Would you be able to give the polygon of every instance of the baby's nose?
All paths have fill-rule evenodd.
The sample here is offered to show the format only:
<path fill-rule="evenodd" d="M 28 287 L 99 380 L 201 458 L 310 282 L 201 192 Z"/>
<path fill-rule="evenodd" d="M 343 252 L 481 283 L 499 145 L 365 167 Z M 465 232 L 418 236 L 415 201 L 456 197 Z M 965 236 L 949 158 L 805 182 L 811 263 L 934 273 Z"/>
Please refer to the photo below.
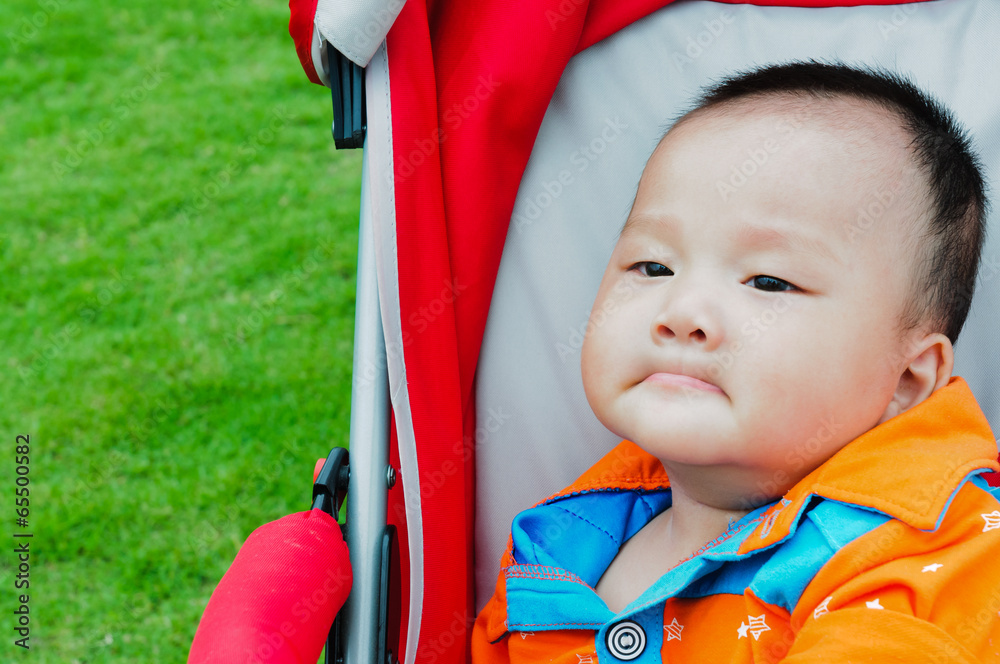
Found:
<path fill-rule="evenodd" d="M 701 291 L 674 292 L 664 303 L 652 322 L 652 335 L 656 342 L 690 343 L 702 346 L 707 350 L 712 350 L 722 342 L 723 326 L 717 301 L 709 293 Z"/>
<path fill-rule="evenodd" d="M 686 341 L 703 342 L 707 341 L 708 336 L 703 329 L 692 321 L 682 321 L 674 320 L 669 323 L 661 321 L 654 322 L 654 336 L 664 339 L 677 339 L 681 341 Z"/>

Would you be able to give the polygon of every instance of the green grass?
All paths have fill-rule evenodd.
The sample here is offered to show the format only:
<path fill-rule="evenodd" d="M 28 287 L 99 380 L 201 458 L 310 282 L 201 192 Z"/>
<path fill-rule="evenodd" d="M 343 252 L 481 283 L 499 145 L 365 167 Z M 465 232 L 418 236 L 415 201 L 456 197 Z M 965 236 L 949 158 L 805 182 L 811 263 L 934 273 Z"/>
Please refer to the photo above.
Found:
<path fill-rule="evenodd" d="M 348 438 L 360 151 L 335 152 L 329 134 L 329 96 L 304 78 L 288 35 L 286 3 L 176 0 L 170 3 L 91 2 L 82 0 L 42 0 L 1 6 L 0 88 L 3 92 L 0 153 L 0 495 L 1 662 L 183 662 L 207 599 L 248 533 L 261 524 L 307 507 L 313 461 Z M 31 435 L 31 651 L 13 647 L 14 448 L 16 434 Z"/>

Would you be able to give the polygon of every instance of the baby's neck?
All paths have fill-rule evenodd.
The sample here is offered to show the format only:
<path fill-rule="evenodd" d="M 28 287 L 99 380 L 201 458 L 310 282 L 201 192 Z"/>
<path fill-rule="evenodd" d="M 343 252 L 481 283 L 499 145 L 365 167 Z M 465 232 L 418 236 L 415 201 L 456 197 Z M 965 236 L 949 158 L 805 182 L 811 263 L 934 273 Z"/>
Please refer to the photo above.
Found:
<path fill-rule="evenodd" d="M 673 505 L 658 515 L 623 545 L 618 554 L 600 580 L 595 589 L 612 611 L 619 612 L 660 578 L 665 573 L 697 552 L 701 547 L 725 533 L 731 524 L 746 515 L 750 510 L 733 510 L 716 508 L 693 499 L 677 487 L 672 490 Z"/>
<path fill-rule="evenodd" d="M 664 513 L 669 515 L 669 531 L 663 534 L 671 540 L 691 549 L 691 553 L 726 532 L 731 524 L 737 521 L 750 512 L 750 509 L 734 509 L 707 504 L 692 497 L 679 486 L 672 486 L 672 506 Z"/>

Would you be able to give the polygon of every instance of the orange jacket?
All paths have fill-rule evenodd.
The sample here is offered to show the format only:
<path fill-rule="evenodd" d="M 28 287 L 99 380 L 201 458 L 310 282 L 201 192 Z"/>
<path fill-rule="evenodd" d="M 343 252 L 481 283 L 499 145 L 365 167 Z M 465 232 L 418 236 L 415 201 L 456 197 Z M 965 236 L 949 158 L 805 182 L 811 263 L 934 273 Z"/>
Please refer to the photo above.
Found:
<path fill-rule="evenodd" d="M 568 488 L 515 517 L 494 595 L 477 618 L 472 641 L 473 664 L 558 662 L 562 664 L 672 662 L 783 662 L 788 664 L 866 662 L 1000 662 L 1000 490 L 990 488 L 979 475 L 997 468 L 997 446 L 988 424 L 964 380 L 955 377 L 923 403 L 861 435 L 793 487 L 781 500 L 753 511 L 693 557 L 676 566 L 618 615 L 610 611 L 593 589 L 623 542 L 670 505 L 669 482 L 659 461 L 625 440 Z"/>

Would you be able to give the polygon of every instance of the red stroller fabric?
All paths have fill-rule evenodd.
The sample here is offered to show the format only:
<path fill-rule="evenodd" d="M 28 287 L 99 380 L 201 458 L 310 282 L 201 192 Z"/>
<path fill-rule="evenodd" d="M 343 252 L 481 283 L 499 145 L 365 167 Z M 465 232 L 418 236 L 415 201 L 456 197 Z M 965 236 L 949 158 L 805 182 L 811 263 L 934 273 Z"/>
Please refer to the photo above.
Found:
<path fill-rule="evenodd" d="M 315 15 L 318 0 L 289 0 L 290 16 L 289 31 L 293 39 L 298 57 L 305 72 L 310 81 L 317 84 L 322 84 L 313 64 L 311 53 L 311 48 L 314 30 L 313 20 Z"/>

